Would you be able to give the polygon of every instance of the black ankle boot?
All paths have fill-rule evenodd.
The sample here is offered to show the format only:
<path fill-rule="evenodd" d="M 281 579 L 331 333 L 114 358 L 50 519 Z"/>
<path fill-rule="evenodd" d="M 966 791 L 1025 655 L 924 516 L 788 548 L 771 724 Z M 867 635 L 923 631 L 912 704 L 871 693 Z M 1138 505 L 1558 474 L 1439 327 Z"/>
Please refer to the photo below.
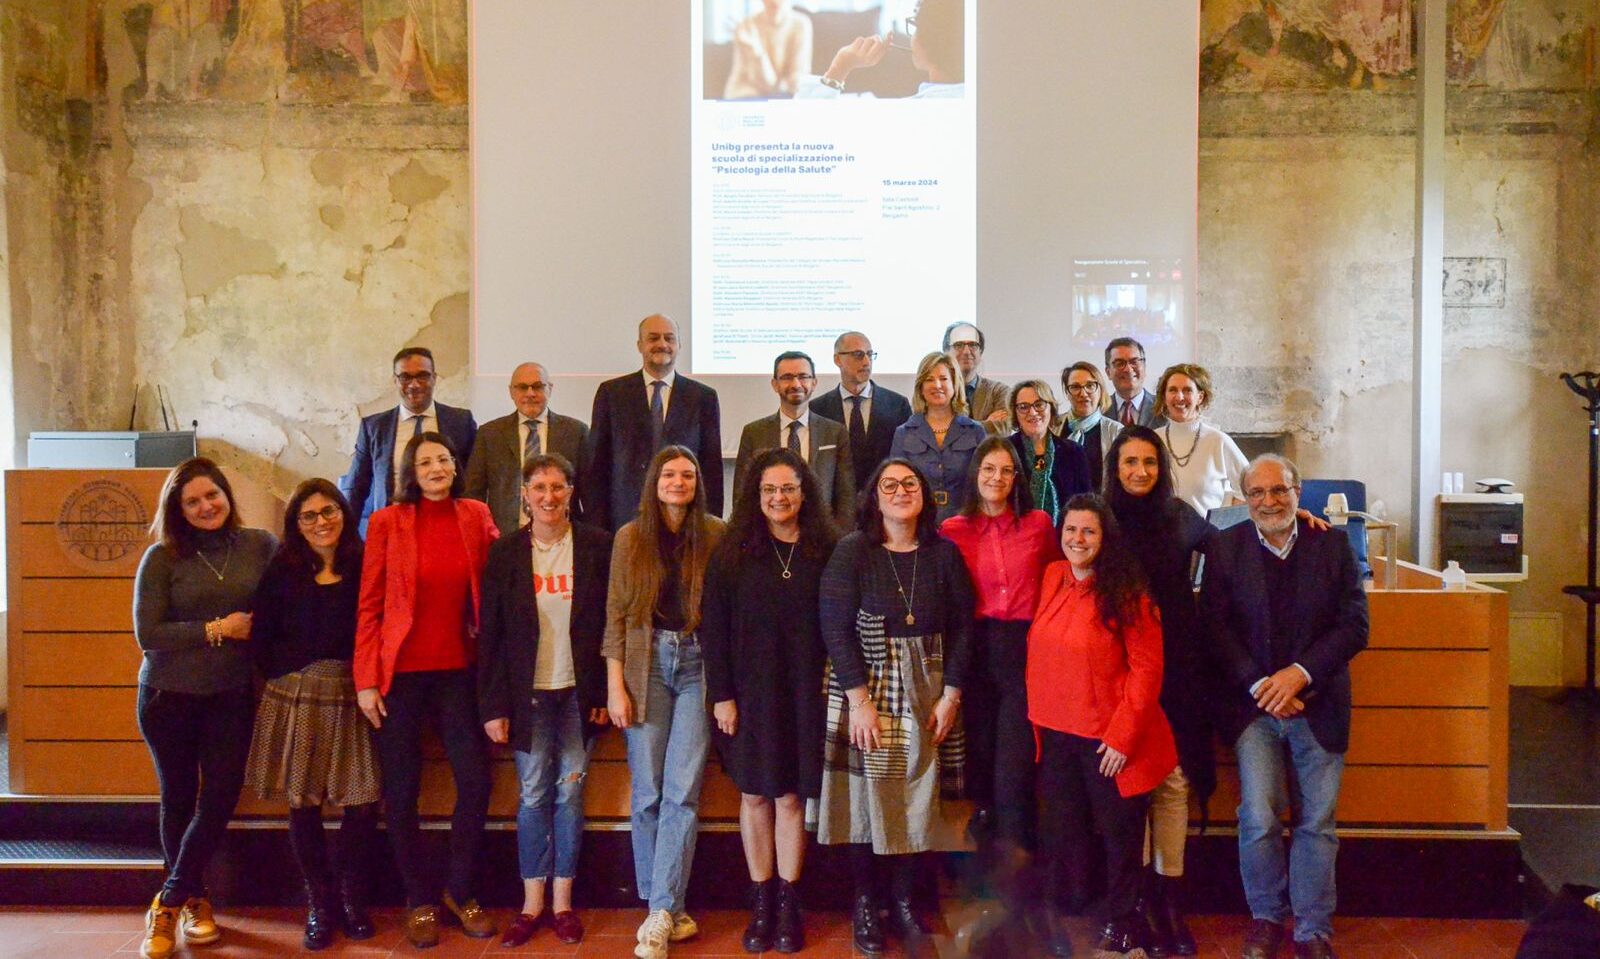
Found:
<path fill-rule="evenodd" d="M 375 934 L 375 928 L 367 912 L 367 903 L 361 880 L 347 876 L 342 886 L 342 906 L 340 918 L 343 932 L 348 939 L 359 941 L 372 938 Z"/>
<path fill-rule="evenodd" d="M 1197 954 L 1197 944 L 1187 925 L 1183 914 L 1181 892 L 1182 878 L 1156 875 L 1155 882 L 1160 902 L 1161 921 L 1171 947 L 1170 955 L 1192 956 Z"/>
<path fill-rule="evenodd" d="M 773 945 L 777 952 L 787 954 L 799 952 L 804 946 L 803 924 L 797 887 L 793 884 L 780 878 L 777 882 L 776 918 Z"/>
<path fill-rule="evenodd" d="M 1107 922 L 1103 928 L 1097 946 L 1098 950 L 1122 954 L 1138 949 L 1147 949 L 1151 937 L 1149 928 L 1142 915 L 1136 911 Z"/>
<path fill-rule="evenodd" d="M 929 928 L 918 916 L 909 897 L 897 898 L 890 904 L 889 915 L 891 929 L 903 940 L 914 940 L 929 933 Z"/>
<path fill-rule="evenodd" d="M 775 888 L 776 879 L 752 883 L 751 892 L 751 919 L 743 935 L 742 943 L 745 951 L 755 954 L 767 951 L 772 948 L 774 925 Z"/>
<path fill-rule="evenodd" d="M 307 894 L 309 906 L 304 930 L 303 945 L 309 951 L 319 951 L 333 944 L 338 923 L 338 910 L 332 888 L 324 884 L 307 884 Z"/>
<path fill-rule="evenodd" d="M 1152 868 L 1145 873 L 1137 907 L 1138 912 L 1150 933 L 1144 947 L 1149 955 L 1155 959 L 1176 955 L 1172 929 L 1169 923 L 1163 899 L 1166 889 L 1159 881 L 1160 877 Z"/>
<path fill-rule="evenodd" d="M 857 894 L 852 917 L 852 929 L 854 945 L 857 950 L 869 956 L 878 956 L 883 953 L 885 946 L 884 932 L 879 917 L 876 903 L 870 894 Z"/>

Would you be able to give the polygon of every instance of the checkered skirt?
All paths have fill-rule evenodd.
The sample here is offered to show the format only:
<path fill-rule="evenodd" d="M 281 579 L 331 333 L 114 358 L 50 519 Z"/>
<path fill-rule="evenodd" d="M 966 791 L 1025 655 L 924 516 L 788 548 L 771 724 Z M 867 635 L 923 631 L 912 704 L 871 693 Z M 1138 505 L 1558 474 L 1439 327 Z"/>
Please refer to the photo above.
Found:
<path fill-rule="evenodd" d="M 887 637 L 884 616 L 857 610 L 857 629 L 868 670 L 867 689 L 879 716 L 882 747 L 866 753 L 851 746 L 849 739 L 849 705 L 830 663 L 825 678 L 828 699 L 822 790 L 815 815 L 819 843 L 871 843 L 876 854 L 898 854 L 959 847 L 961 841 L 942 828 L 941 801 L 960 797 L 965 748 L 960 721 L 941 745 L 934 746 L 928 724 L 934 706 L 943 692 L 943 635 Z"/>
<path fill-rule="evenodd" d="M 342 806 L 373 802 L 380 798 L 379 768 L 368 724 L 358 709 L 349 662 L 329 659 L 313 662 L 302 670 L 277 677 L 266 684 L 257 713 L 245 784 L 264 800 L 284 799 L 294 808 L 330 802 Z"/>

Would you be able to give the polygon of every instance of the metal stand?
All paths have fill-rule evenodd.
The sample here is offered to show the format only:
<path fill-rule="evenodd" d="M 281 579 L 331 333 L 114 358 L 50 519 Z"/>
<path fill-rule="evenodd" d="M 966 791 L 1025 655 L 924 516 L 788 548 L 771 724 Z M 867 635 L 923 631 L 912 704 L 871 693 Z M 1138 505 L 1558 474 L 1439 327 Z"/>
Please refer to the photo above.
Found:
<path fill-rule="evenodd" d="M 1574 374 L 1561 374 L 1562 381 L 1586 402 L 1585 410 L 1589 415 L 1589 436 L 1587 584 L 1563 587 L 1563 592 L 1574 596 L 1586 605 L 1585 664 L 1584 694 L 1590 697 L 1600 695 L 1596 689 L 1596 607 L 1600 602 L 1600 585 L 1597 581 L 1597 555 L 1600 551 L 1600 372 L 1587 371 Z"/>

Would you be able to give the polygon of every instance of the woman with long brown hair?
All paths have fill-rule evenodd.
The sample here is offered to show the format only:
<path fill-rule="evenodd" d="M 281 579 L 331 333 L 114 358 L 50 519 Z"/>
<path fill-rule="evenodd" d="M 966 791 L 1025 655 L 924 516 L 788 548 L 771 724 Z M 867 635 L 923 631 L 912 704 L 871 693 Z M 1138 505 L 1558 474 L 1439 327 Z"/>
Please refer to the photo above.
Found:
<path fill-rule="evenodd" d="M 1163 666 L 1161 625 L 1136 556 L 1124 544 L 1114 515 L 1101 497 L 1084 493 L 1068 501 L 1061 527 L 1061 546 L 1066 559 L 1051 564 L 1044 573 L 1039 604 L 1028 638 L 1027 680 L 1029 711 L 1039 742 L 1042 848 L 1047 862 L 1045 950 L 1056 957 L 1072 954 L 1059 911 L 1066 897 L 1084 898 L 1086 877 L 1079 871 L 1094 835 L 1100 835 L 1106 862 L 1106 893 L 1100 902 L 1103 927 L 1096 953 L 1124 954 L 1148 946 L 1149 932 L 1138 910 L 1145 817 L 1150 793 L 1178 764 L 1173 735 L 1159 704 Z"/>
<path fill-rule="evenodd" d="M 136 708 L 139 728 L 151 752 L 160 788 L 160 831 L 167 878 L 148 910 L 141 952 L 148 959 L 162 959 L 172 953 L 180 931 L 188 945 L 207 945 L 221 939 L 203 879 L 204 870 L 222 841 L 243 784 L 254 710 L 250 653 L 253 597 L 276 545 L 271 532 L 243 527 L 229 482 L 215 462 L 198 456 L 175 467 L 163 483 L 151 532 L 160 539 L 145 552 L 136 573 L 133 609 L 134 635 L 143 653 Z"/>
<path fill-rule="evenodd" d="M 650 911 L 638 931 L 638 958 L 662 959 L 671 943 L 697 935 L 697 926 L 684 910 L 684 895 L 695 848 L 699 798 L 709 741 L 709 721 L 705 707 L 705 674 L 698 633 L 705 572 L 724 527 L 722 521 L 708 514 L 700 464 L 688 447 L 671 445 L 656 453 L 647 469 L 637 518 L 618 529 L 613 550 L 602 655 L 607 659 L 607 707 L 611 721 L 624 731 L 631 779 L 631 830 L 637 889 Z"/>

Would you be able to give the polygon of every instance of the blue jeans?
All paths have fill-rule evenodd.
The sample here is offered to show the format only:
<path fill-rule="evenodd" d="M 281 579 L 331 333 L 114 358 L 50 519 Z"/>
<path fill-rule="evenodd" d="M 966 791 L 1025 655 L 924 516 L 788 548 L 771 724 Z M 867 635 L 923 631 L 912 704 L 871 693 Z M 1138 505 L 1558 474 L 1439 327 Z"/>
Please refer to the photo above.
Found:
<path fill-rule="evenodd" d="M 699 801 L 709 742 L 709 731 L 702 652 L 694 635 L 655 630 L 646 704 L 646 720 L 624 730 L 631 781 L 631 829 L 637 888 L 640 898 L 648 902 L 650 911 L 665 909 L 676 915 L 683 912 L 686 887 L 696 845 Z"/>
<path fill-rule="evenodd" d="M 1294 939 L 1304 942 L 1316 936 L 1332 937 L 1331 918 L 1336 905 L 1335 864 L 1338 841 L 1335 832 L 1335 811 L 1345 756 L 1322 749 L 1304 718 L 1282 720 L 1263 715 L 1251 722 L 1234 745 L 1239 765 L 1241 801 L 1238 811 L 1241 875 L 1252 917 L 1282 923 L 1292 914 L 1295 919 Z M 1286 868 L 1280 818 L 1287 804 L 1286 756 L 1293 765 L 1299 788 L 1299 806 Z"/>
<path fill-rule="evenodd" d="M 520 802 L 517 818 L 517 830 L 520 874 L 523 879 L 544 879 L 550 877 L 553 863 L 555 878 L 575 878 L 584 825 L 583 790 L 589 755 L 576 688 L 534 691 L 533 710 L 530 751 L 513 751 L 520 785 Z"/>

